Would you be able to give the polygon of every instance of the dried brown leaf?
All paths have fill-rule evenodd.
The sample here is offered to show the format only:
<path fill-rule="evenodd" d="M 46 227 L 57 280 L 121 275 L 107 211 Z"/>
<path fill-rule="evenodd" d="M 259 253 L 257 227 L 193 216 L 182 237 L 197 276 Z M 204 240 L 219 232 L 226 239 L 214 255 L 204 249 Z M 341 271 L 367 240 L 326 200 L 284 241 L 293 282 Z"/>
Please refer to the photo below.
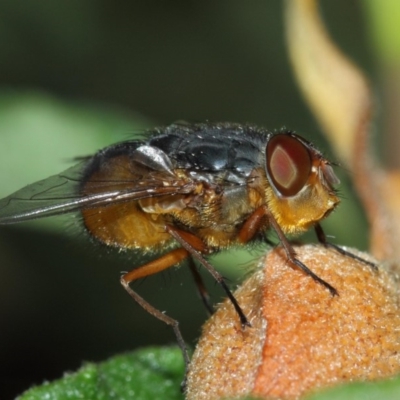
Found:
<path fill-rule="evenodd" d="M 286 0 L 286 27 L 289 52 L 298 83 L 310 107 L 337 154 L 351 170 L 355 185 L 368 217 L 371 229 L 371 252 L 379 259 L 391 260 L 397 264 L 400 259 L 400 223 L 399 214 L 392 204 L 400 202 L 400 185 L 395 173 L 389 174 L 379 167 L 373 155 L 369 139 L 372 109 L 372 97 L 368 83 L 362 72 L 342 53 L 330 38 L 318 13 L 316 0 Z"/>

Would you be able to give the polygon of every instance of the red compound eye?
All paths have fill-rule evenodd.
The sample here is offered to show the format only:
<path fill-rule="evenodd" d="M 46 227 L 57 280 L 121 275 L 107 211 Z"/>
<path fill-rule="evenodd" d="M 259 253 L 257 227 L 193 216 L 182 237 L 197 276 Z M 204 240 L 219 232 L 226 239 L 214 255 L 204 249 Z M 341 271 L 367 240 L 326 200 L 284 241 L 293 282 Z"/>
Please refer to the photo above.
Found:
<path fill-rule="evenodd" d="M 308 148 L 297 137 L 284 134 L 279 134 L 272 137 L 268 142 L 266 151 L 267 155 L 266 163 L 268 179 L 274 187 L 282 196 L 289 197 L 296 195 L 305 185 L 309 177 L 311 170 L 311 158 Z"/>

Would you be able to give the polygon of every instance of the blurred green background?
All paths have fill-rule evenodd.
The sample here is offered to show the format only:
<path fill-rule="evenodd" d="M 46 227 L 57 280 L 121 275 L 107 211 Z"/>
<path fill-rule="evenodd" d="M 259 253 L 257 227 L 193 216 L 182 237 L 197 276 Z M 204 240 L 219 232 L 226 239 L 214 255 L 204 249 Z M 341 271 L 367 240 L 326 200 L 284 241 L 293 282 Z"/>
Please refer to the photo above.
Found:
<path fill-rule="evenodd" d="M 29 183 L 59 172 L 68 167 L 73 157 L 90 154 L 107 145 L 128 138 L 148 127 L 167 124 L 176 120 L 252 122 L 273 129 L 287 126 L 313 141 L 327 154 L 331 153 L 316 123 L 302 100 L 292 76 L 285 51 L 281 2 L 260 0 L 178 1 L 43 0 L 18 2 L 3 0 L 0 4 L 0 196 L 5 196 Z M 163 344 L 175 341 L 172 331 L 136 306 L 119 285 L 120 272 L 138 265 L 134 255 L 121 255 L 90 243 L 79 228 L 73 215 L 0 228 L 0 399 L 8 399 L 32 385 L 61 376 L 63 371 L 76 369 L 84 361 L 100 361 L 116 353 L 148 344 Z M 145 298 L 180 321 L 184 337 L 193 346 L 206 314 L 197 298 L 189 273 L 182 269 L 151 278 L 135 286 Z M 346 53 L 375 80 L 375 66 L 366 25 L 365 14 L 359 1 L 322 1 L 324 17 L 333 36 Z M 343 205 L 323 224 L 327 233 L 335 236 L 335 242 L 365 249 L 367 245 L 367 227 L 346 172 L 341 170 Z M 255 264 L 263 249 L 233 252 L 216 257 L 215 264 L 233 282 Z M 223 292 L 206 276 L 214 301 L 220 301 Z"/>

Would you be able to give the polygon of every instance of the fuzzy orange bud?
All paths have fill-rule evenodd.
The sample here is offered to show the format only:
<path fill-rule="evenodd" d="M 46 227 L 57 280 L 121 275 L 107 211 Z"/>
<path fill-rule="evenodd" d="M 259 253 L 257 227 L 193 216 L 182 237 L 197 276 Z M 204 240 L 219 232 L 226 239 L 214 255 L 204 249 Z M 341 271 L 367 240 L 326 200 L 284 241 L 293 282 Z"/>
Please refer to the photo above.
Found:
<path fill-rule="evenodd" d="M 393 276 L 384 270 L 374 271 L 367 265 L 319 245 L 295 246 L 297 257 L 319 276 L 337 289 L 340 295 L 333 297 L 328 291 L 301 271 L 293 268 L 287 262 L 283 250 L 279 248 L 270 252 L 265 259 L 265 267 L 257 271 L 234 293 L 253 327 L 242 329 L 235 312 L 229 301 L 225 301 L 204 327 L 203 334 L 195 351 L 188 378 L 187 399 L 192 400 L 215 399 L 251 394 L 260 398 L 277 399 L 295 399 L 308 392 L 345 382 L 359 380 L 376 380 L 400 373 L 400 321 L 398 287 Z M 368 254 L 358 254 L 362 257 L 369 258 Z"/>

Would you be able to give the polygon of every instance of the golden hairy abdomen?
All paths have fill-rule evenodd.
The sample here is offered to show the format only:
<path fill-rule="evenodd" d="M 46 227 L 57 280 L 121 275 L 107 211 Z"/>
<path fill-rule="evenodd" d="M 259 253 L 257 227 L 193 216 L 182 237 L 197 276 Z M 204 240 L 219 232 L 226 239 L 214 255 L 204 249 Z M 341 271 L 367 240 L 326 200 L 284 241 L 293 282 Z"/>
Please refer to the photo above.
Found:
<path fill-rule="evenodd" d="M 85 225 L 88 231 L 98 240 L 108 245 L 125 248 L 134 248 L 149 249 L 162 246 L 171 239 L 170 235 L 165 232 L 165 220 L 164 216 L 155 214 L 148 214 L 141 209 L 137 201 L 127 203 L 117 204 L 99 208 L 83 210 L 82 213 Z"/>

